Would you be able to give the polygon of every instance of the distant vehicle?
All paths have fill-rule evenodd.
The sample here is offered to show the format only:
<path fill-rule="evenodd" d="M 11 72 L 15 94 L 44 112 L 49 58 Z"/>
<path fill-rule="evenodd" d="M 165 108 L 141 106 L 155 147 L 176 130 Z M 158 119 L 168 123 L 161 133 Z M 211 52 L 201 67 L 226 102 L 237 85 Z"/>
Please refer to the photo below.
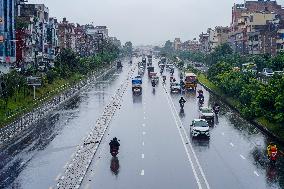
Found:
<path fill-rule="evenodd" d="M 158 65 L 162 70 L 165 66 L 165 64 L 161 62 L 159 62 Z"/>
<path fill-rule="evenodd" d="M 257 74 L 257 65 L 254 63 L 251 62 L 249 63 L 242 64 L 242 72 L 247 73 Z"/>
<path fill-rule="evenodd" d="M 152 65 L 152 55 L 149 55 L 147 56 L 148 60 L 148 65 Z"/>
<path fill-rule="evenodd" d="M 185 82 L 185 87 L 187 90 L 191 89 L 196 90 L 197 84 L 197 76 L 193 73 L 189 72 L 185 74 L 185 80 L 184 84 Z"/>
<path fill-rule="evenodd" d="M 179 83 L 177 82 L 172 82 L 170 85 L 170 89 L 171 93 L 180 93 L 181 91 L 181 87 Z"/>
<path fill-rule="evenodd" d="M 117 69 L 121 69 L 123 67 L 121 61 L 118 61 L 117 64 Z"/>
<path fill-rule="evenodd" d="M 268 68 L 264 68 L 262 72 L 262 75 L 266 77 L 270 77 L 274 75 L 274 73 L 272 69 Z"/>
<path fill-rule="evenodd" d="M 283 75 L 284 73 L 284 71 L 274 71 L 274 74 L 277 75 Z"/>
<path fill-rule="evenodd" d="M 166 57 L 161 57 L 161 62 L 162 64 L 166 64 Z"/>
<path fill-rule="evenodd" d="M 151 77 L 151 72 L 154 73 L 154 67 L 153 66 L 149 66 L 148 68 L 147 66 L 148 76 Z"/>
<path fill-rule="evenodd" d="M 155 82 L 157 85 L 159 82 L 159 77 L 156 72 L 152 77 L 152 78 Z"/>
<path fill-rule="evenodd" d="M 166 64 L 166 70 L 169 70 L 174 69 L 174 65 L 172 64 Z"/>
<path fill-rule="evenodd" d="M 208 123 L 214 123 L 214 113 L 212 109 L 208 107 L 201 107 L 200 110 L 199 114 L 201 115 L 199 116 L 201 119 L 205 119 Z"/>
<path fill-rule="evenodd" d="M 22 70 L 22 68 L 20 67 L 15 67 L 14 70 L 18 72 L 21 72 Z"/>
<path fill-rule="evenodd" d="M 204 119 L 194 119 L 192 122 L 190 129 L 190 134 L 191 132 L 192 137 L 203 136 L 210 137 L 209 130 L 209 126 L 206 120 Z"/>

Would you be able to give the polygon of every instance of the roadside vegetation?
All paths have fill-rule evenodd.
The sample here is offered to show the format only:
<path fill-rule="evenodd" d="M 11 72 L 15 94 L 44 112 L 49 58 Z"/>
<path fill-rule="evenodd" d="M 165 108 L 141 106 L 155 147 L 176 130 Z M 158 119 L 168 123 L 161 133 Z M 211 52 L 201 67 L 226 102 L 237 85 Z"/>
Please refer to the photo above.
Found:
<path fill-rule="evenodd" d="M 240 114 L 247 119 L 252 120 L 267 128 L 276 135 L 284 139 L 284 74 L 275 74 L 269 78 L 263 78 L 260 73 L 263 68 L 271 68 L 275 71 L 283 71 L 284 67 L 284 54 L 282 53 L 274 57 L 271 57 L 267 55 L 248 55 L 244 56 L 239 54 L 234 53 L 228 44 L 224 44 L 215 49 L 212 53 L 207 54 L 188 52 L 175 52 L 164 49 L 164 53 L 173 58 L 177 56 L 184 61 L 179 63 L 179 64 L 183 65 L 185 60 L 200 63 L 205 63 L 209 68 L 208 73 L 198 73 L 199 81 L 204 84 L 219 95 L 226 99 L 226 101 L 239 110 Z M 242 64 L 249 63 L 254 63 L 257 67 L 257 73 L 253 73 L 249 71 L 245 72 L 242 69 Z"/>
<path fill-rule="evenodd" d="M 37 107 L 44 101 L 59 93 L 70 85 L 74 84 L 88 75 L 101 70 L 102 68 L 109 67 L 112 61 L 114 61 L 119 56 L 120 50 L 115 46 L 110 44 L 104 49 L 104 53 L 100 53 L 89 57 L 80 57 L 70 49 L 64 49 L 58 54 L 53 67 L 49 67 L 43 72 L 38 70 L 35 65 L 24 72 L 18 72 L 14 70 L 7 74 L 1 75 L 0 100 L 0 127 L 4 126 L 24 113 L 31 111 L 33 108 Z M 41 86 L 36 88 L 36 100 L 33 99 L 33 86 L 28 86 L 27 79 L 28 76 L 36 76 L 41 78 Z"/>

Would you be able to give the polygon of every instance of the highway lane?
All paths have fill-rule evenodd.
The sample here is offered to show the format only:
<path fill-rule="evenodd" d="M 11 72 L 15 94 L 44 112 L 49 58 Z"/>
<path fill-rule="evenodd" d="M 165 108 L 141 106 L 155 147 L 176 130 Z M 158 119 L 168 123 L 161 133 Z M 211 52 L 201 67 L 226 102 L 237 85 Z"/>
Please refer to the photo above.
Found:
<path fill-rule="evenodd" d="M 126 96 L 121 111 L 114 120 L 96 158 L 94 159 L 88 175 L 85 179 L 81 188 L 188 188 L 198 188 L 198 186 L 191 167 L 186 157 L 186 151 L 182 146 L 181 138 L 177 132 L 170 103 L 173 103 L 177 112 L 179 109 L 178 101 L 181 95 L 170 95 L 172 101 L 168 102 L 166 96 L 168 95 L 160 84 L 154 94 L 147 77 L 144 77 L 143 89 L 144 88 L 142 99 L 134 101 L 130 89 Z M 206 91 L 204 88 L 205 94 L 205 106 L 211 106 L 217 101 L 222 107 L 221 114 L 215 124 L 211 129 L 211 135 L 210 140 L 202 139 L 191 139 L 189 132 L 189 125 L 194 118 L 199 118 L 198 107 L 195 92 L 187 93 L 182 96 L 186 97 L 187 102 L 185 106 L 185 115 L 175 119 L 180 119 L 185 129 L 204 174 L 210 188 L 283 188 L 283 158 L 280 157 L 276 167 L 272 167 L 269 163 L 266 157 L 266 145 L 271 139 L 264 135 L 257 129 L 246 121 L 242 119 L 239 115 Z M 110 167 L 112 161 L 108 150 L 108 142 L 114 136 L 120 137 L 122 146 L 118 159 L 120 167 L 118 174 L 112 174 Z M 144 122 L 145 126 L 143 129 L 143 117 L 144 113 L 146 118 Z M 168 92 L 169 88 L 169 84 L 167 81 L 166 91 Z M 145 132 L 145 136 L 141 136 L 141 132 Z M 207 188 L 203 182 L 202 188 Z M 175 73 L 175 77 L 178 78 L 178 73 Z M 144 175 L 142 176 L 140 171 L 143 171 Z"/>
<path fill-rule="evenodd" d="M 125 60 L 123 71 L 115 71 L 109 74 L 92 85 L 86 90 L 81 92 L 78 96 L 61 108 L 54 112 L 44 120 L 32 127 L 26 132 L 11 142 L 6 144 L 1 150 L 0 155 L 0 188 L 25 188 L 29 189 L 48 188 L 55 185 L 60 176 L 75 150 L 89 131 L 97 118 L 101 113 L 111 97 L 126 76 L 127 70 L 130 68 L 128 64 L 129 60 Z"/>

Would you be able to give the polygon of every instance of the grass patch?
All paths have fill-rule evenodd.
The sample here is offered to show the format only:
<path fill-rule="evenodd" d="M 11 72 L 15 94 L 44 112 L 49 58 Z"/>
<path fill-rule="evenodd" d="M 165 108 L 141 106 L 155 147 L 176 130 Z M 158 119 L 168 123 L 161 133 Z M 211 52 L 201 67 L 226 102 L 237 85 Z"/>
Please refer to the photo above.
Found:
<path fill-rule="evenodd" d="M 274 123 L 271 123 L 270 121 L 263 117 L 259 117 L 261 118 L 256 118 L 255 121 L 259 124 L 265 126 L 269 131 L 273 133 L 277 136 L 282 139 L 284 139 L 284 129 L 283 125 Z"/>
<path fill-rule="evenodd" d="M 6 109 L 4 108 L 6 103 L 2 100 L 0 100 L 0 127 L 2 127 L 12 122 L 18 118 L 22 115 L 28 112 L 29 112 L 35 108 L 38 107 L 46 101 L 52 98 L 56 95 L 65 90 L 68 85 L 73 85 L 81 79 L 85 78 L 86 76 L 79 74 L 74 74 L 68 79 L 57 78 L 52 82 L 54 83 L 49 84 L 45 81 L 42 87 L 40 87 L 36 88 L 36 100 L 33 99 L 33 87 L 31 86 L 27 92 L 26 90 L 26 96 L 23 91 L 20 91 L 8 99 L 8 105 Z"/>

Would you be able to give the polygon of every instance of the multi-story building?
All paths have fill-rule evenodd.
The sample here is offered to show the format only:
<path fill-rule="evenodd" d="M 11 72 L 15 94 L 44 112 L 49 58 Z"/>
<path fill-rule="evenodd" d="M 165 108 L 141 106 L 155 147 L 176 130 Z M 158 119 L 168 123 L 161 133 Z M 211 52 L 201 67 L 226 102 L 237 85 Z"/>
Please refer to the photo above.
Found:
<path fill-rule="evenodd" d="M 62 49 L 66 48 L 71 49 L 75 51 L 76 43 L 75 33 L 74 28 L 75 30 L 75 25 L 73 23 L 69 23 L 66 18 L 63 18 L 63 21 L 58 24 L 58 34 L 59 44 L 59 48 Z"/>
<path fill-rule="evenodd" d="M 50 45 L 47 39 L 48 39 L 49 15 L 49 9 L 43 4 L 21 4 L 18 8 L 18 17 L 21 18 L 25 18 L 22 20 L 26 20 L 27 21 L 22 23 L 22 27 L 17 28 L 21 30 L 25 28 L 26 30 L 25 34 L 28 35 L 28 39 L 21 39 L 23 40 L 27 40 L 29 49 L 24 49 L 28 51 L 29 51 L 29 57 L 27 57 L 27 61 L 33 59 L 33 57 L 35 57 L 34 61 L 40 62 L 49 60 L 49 55 L 51 51 L 50 49 Z"/>
<path fill-rule="evenodd" d="M 182 43 L 180 38 L 175 38 L 175 39 L 173 43 L 174 50 L 177 50 L 175 51 L 180 50 L 181 50 L 181 47 Z"/>
<path fill-rule="evenodd" d="M 199 37 L 201 37 L 201 41 L 203 48 L 204 49 L 208 52 L 211 52 L 215 50 L 216 48 L 217 47 L 222 44 L 227 43 L 229 39 L 229 35 L 230 31 L 229 27 L 216 26 L 215 29 L 208 28 L 207 33 L 208 34 L 203 34 Z"/>
<path fill-rule="evenodd" d="M 16 60 L 16 42 L 15 21 L 15 1 L 13 0 L 0 0 L 0 62 L 4 62 L 8 63 L 15 62 Z"/>
<path fill-rule="evenodd" d="M 58 23 L 56 18 L 51 18 L 53 17 L 49 18 L 49 22 L 47 26 L 47 38 L 48 50 L 47 55 L 48 53 L 48 58 L 50 61 L 54 61 L 57 54 L 59 50 L 58 30 Z"/>
<path fill-rule="evenodd" d="M 204 53 L 208 53 L 209 51 L 209 35 L 208 33 L 204 33 L 202 32 L 199 36 L 199 41 L 201 48 L 200 46 L 200 51 Z"/>
<path fill-rule="evenodd" d="M 116 46 L 120 48 L 121 48 L 121 41 L 119 40 L 115 37 L 109 37 L 109 41 Z"/>
<path fill-rule="evenodd" d="M 94 28 L 95 32 L 95 33 L 100 34 L 102 34 L 104 39 L 107 39 L 109 37 L 108 34 L 108 30 L 107 26 L 97 26 Z"/>
<path fill-rule="evenodd" d="M 282 19 L 284 19 L 284 10 L 276 1 L 262 0 L 256 1 L 247 1 L 243 4 L 235 4 L 232 8 L 232 20 L 231 27 L 230 42 L 231 46 L 235 52 L 246 54 L 259 54 L 266 53 L 272 55 L 276 55 L 277 51 L 281 51 L 283 44 L 281 41 L 281 35 L 276 33 L 281 33 L 282 31 L 277 32 L 281 28 L 279 24 Z"/>
<path fill-rule="evenodd" d="M 198 41 L 194 40 L 188 40 L 181 44 L 181 50 L 185 51 L 196 52 L 201 50 L 201 45 Z"/>

